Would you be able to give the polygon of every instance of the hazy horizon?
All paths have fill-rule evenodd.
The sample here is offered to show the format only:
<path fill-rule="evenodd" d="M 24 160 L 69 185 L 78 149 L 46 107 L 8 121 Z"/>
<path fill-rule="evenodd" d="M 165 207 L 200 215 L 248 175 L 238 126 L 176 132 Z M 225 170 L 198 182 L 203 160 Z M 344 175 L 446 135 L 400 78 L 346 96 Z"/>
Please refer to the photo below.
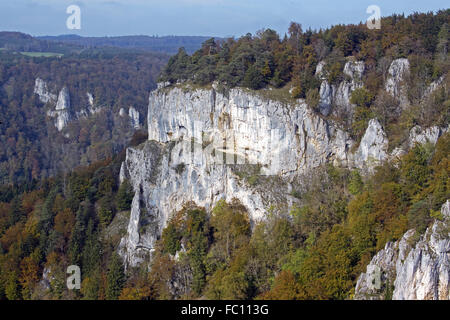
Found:
<path fill-rule="evenodd" d="M 130 0 L 79 0 L 75 1 L 63 0 L 14 0 L 0 3 L 0 31 L 17 31 L 36 36 L 76 35 L 91 37 L 139 35 L 154 36 L 199 36 L 238 37 L 249 32 L 253 33 L 264 28 L 275 29 L 281 36 L 286 32 L 291 21 L 300 22 L 305 29 L 315 29 L 326 28 L 332 25 L 365 22 L 370 15 L 365 10 L 370 5 L 379 5 L 383 17 L 394 13 L 407 15 L 414 12 L 428 12 L 448 8 L 448 2 L 440 0 L 431 0 L 426 2 L 415 0 L 410 1 L 402 0 L 398 1 L 348 0 L 338 6 L 335 1 L 324 0 L 308 1 L 281 0 L 277 2 L 266 0 Z M 66 12 L 67 6 L 75 4 L 81 8 L 81 30 L 71 30 L 66 28 L 66 21 L 69 16 Z"/>

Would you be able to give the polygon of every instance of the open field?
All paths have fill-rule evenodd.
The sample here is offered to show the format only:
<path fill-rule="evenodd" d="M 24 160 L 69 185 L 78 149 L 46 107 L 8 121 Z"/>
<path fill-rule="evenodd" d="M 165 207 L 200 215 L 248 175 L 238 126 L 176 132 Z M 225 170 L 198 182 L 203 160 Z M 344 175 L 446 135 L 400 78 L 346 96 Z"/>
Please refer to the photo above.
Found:
<path fill-rule="evenodd" d="M 29 56 L 32 57 L 55 57 L 53 56 L 61 57 L 64 55 L 60 53 L 48 52 L 19 52 L 23 55 Z"/>

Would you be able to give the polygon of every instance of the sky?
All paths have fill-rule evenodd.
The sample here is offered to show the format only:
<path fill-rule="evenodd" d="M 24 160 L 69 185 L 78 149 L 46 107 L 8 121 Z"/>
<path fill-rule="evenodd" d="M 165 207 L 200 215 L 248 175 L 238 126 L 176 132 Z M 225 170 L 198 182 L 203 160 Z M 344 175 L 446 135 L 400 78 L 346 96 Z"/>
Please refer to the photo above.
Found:
<path fill-rule="evenodd" d="M 18 31 L 37 36 L 44 35 L 76 34 L 84 36 L 154 35 L 195 35 L 225 37 L 238 37 L 249 32 L 253 33 L 264 28 L 274 29 L 282 35 L 286 32 L 291 21 L 300 22 L 305 30 L 309 27 L 315 29 L 324 28 L 332 25 L 365 22 L 370 15 L 365 11 L 370 4 L 379 6 L 382 16 L 398 13 L 426 12 L 449 8 L 449 0 L 344 0 L 340 1 L 322 0 L 0 0 L 0 31 Z M 67 29 L 66 22 L 70 15 L 65 12 L 70 5 L 77 5 L 80 9 L 80 30 Z"/>

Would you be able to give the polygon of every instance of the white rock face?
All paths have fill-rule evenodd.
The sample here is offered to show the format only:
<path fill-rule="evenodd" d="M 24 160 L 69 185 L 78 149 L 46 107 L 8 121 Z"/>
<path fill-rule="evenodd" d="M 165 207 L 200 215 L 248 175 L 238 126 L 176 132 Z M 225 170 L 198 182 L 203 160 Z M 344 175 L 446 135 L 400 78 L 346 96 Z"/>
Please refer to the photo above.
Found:
<path fill-rule="evenodd" d="M 406 105 L 408 103 L 406 95 L 406 88 L 403 82 L 406 76 L 409 72 L 410 65 L 408 59 L 404 58 L 400 58 L 402 59 L 397 59 L 392 62 L 388 70 L 388 74 L 385 85 L 385 90 L 393 96 L 399 99 L 402 105 Z"/>
<path fill-rule="evenodd" d="M 354 106 L 350 102 L 351 95 L 354 90 L 363 87 L 362 77 L 364 72 L 365 68 L 364 62 L 360 61 L 350 61 L 345 64 L 344 71 L 344 75 L 349 78 L 343 80 L 339 85 L 335 91 L 335 104 L 345 110 L 347 114 L 351 115 L 353 114 Z"/>
<path fill-rule="evenodd" d="M 72 117 L 71 121 L 74 120 L 82 118 L 86 118 L 90 116 L 101 112 L 104 108 L 100 106 L 95 105 L 94 101 L 94 97 L 91 93 L 87 92 L 86 94 L 87 100 L 87 106 L 74 114 Z"/>
<path fill-rule="evenodd" d="M 444 133 L 448 132 L 449 127 L 443 128 L 436 126 L 430 127 L 425 129 L 419 126 L 414 126 L 410 131 L 408 139 L 406 145 L 401 146 L 394 149 L 387 159 L 392 160 L 396 160 L 403 155 L 407 153 L 409 149 L 415 146 L 415 144 L 423 144 L 427 143 L 436 144 L 438 140 Z"/>
<path fill-rule="evenodd" d="M 315 73 L 317 77 L 322 80 L 326 79 L 326 76 L 323 69 L 325 67 L 326 63 L 325 61 L 321 61 L 317 64 Z"/>
<path fill-rule="evenodd" d="M 355 155 L 355 163 L 357 167 L 363 168 L 365 167 L 370 168 L 380 163 L 388 158 L 387 149 L 388 151 L 388 140 L 385 133 L 382 128 L 381 124 L 375 119 L 371 119 L 369 123 L 368 127 L 361 141 L 358 149 Z"/>
<path fill-rule="evenodd" d="M 96 114 L 100 112 L 104 109 L 104 107 L 96 105 L 94 101 L 94 97 L 91 93 L 87 92 L 87 96 L 89 105 L 88 105 L 86 114 L 87 118 L 88 116 Z"/>
<path fill-rule="evenodd" d="M 65 86 L 59 93 L 57 102 L 54 110 L 50 110 L 46 113 L 51 117 L 55 118 L 55 126 L 57 127 L 58 131 L 62 131 L 65 126 L 71 121 L 70 99 L 69 90 Z"/>
<path fill-rule="evenodd" d="M 254 93 L 239 88 L 231 89 L 226 97 L 212 89 L 190 89 L 173 88 L 169 90 L 156 90 L 150 94 L 148 118 L 149 141 L 144 145 L 128 149 L 126 159 L 120 170 L 120 180 L 129 179 L 135 191 L 127 237 L 122 238 L 120 251 L 128 265 L 137 265 L 152 251 L 154 243 L 161 233 L 171 215 L 190 202 L 209 210 L 220 198 L 229 201 L 236 197 L 247 209 L 253 222 L 264 218 L 266 211 L 272 203 L 285 203 L 288 207 L 294 202 L 289 195 L 289 183 L 299 175 L 328 162 L 341 166 L 370 166 L 374 160 L 381 161 L 386 158 L 387 139 L 378 121 L 371 120 L 361 146 L 355 154 L 350 153 L 353 142 L 347 133 L 335 127 L 333 123 L 323 119 L 310 110 L 303 101 L 288 106 L 278 101 L 265 100 Z M 232 168 L 243 163 L 260 167 L 261 174 L 280 178 L 284 183 L 268 190 L 259 185 L 251 185 L 237 176 Z"/>
<path fill-rule="evenodd" d="M 58 96 L 57 104 L 56 105 L 55 110 L 59 111 L 62 110 L 68 110 L 70 107 L 70 96 L 67 87 L 64 87 L 60 92 Z"/>
<path fill-rule="evenodd" d="M 391 153 L 389 156 L 389 161 L 393 161 L 397 163 L 398 163 L 397 161 L 403 156 L 407 153 L 407 151 L 400 147 L 396 147 Z"/>
<path fill-rule="evenodd" d="M 424 129 L 423 129 L 419 126 L 415 126 L 410 130 L 409 141 L 409 146 L 412 147 L 417 143 L 422 144 L 429 142 L 435 145 L 438 139 L 446 130 L 435 126 Z"/>
<path fill-rule="evenodd" d="M 333 93 L 333 89 L 328 82 L 328 81 L 324 80 L 321 84 L 319 93 L 320 97 L 319 104 L 319 109 L 321 113 L 325 116 L 327 116 L 331 113 L 332 105 Z"/>
<path fill-rule="evenodd" d="M 92 108 L 94 108 L 94 98 L 92 94 L 88 92 L 86 94 L 88 99 L 89 105 Z"/>
<path fill-rule="evenodd" d="M 51 268 L 47 267 L 45 267 L 43 271 L 42 278 L 43 279 L 39 281 L 39 286 L 44 290 L 50 290 L 51 288 L 51 283 L 54 279 L 54 276 L 52 276 Z"/>
<path fill-rule="evenodd" d="M 131 107 L 129 108 L 129 112 L 128 114 L 130 118 L 130 123 L 133 128 L 138 129 L 140 128 L 140 115 L 138 111 L 133 107 Z"/>
<path fill-rule="evenodd" d="M 440 78 L 434 81 L 429 85 L 424 94 L 425 98 L 430 96 L 431 94 L 442 86 L 444 78 L 444 76 L 441 76 Z"/>
<path fill-rule="evenodd" d="M 346 134 L 314 114 L 303 101 L 288 107 L 277 101 L 267 101 L 242 89 L 231 89 L 227 97 L 213 90 L 194 90 L 184 91 L 175 87 L 168 94 L 156 91 L 150 95 L 150 104 L 148 116 L 149 139 L 164 143 L 184 137 L 188 139 L 194 138 L 198 141 L 216 139 L 216 141 L 226 141 L 226 153 L 232 153 L 245 158 L 251 163 L 257 163 L 267 166 L 263 170 L 271 170 L 276 174 L 289 175 L 324 163 L 328 160 L 346 161 L 346 151 L 351 143 Z"/>
<path fill-rule="evenodd" d="M 41 102 L 46 103 L 50 103 L 54 106 L 54 110 L 48 110 L 47 115 L 53 118 L 56 118 L 54 122 L 59 132 L 64 128 L 71 119 L 70 104 L 70 98 L 68 89 L 65 87 L 60 91 L 58 97 L 50 92 L 48 89 L 47 83 L 40 78 L 36 78 L 35 83 L 34 93 L 38 95 Z"/>
<path fill-rule="evenodd" d="M 121 179 L 128 178 L 131 182 L 135 191 L 127 233 L 126 237 L 121 240 L 120 251 L 128 266 L 135 266 L 144 260 L 146 255 L 151 254 L 155 241 L 161 234 L 172 214 L 182 209 L 185 204 L 192 202 L 209 210 L 220 198 L 230 201 L 234 198 L 238 199 L 248 208 L 253 220 L 262 219 L 264 212 L 264 206 L 261 195 L 242 185 L 227 166 L 214 164 L 214 157 L 205 153 L 198 153 L 193 157 L 188 155 L 190 144 L 185 141 L 175 144 L 163 144 L 153 141 L 149 141 L 139 148 L 127 148 L 127 159 L 121 169 Z"/>
<path fill-rule="evenodd" d="M 58 96 L 52 93 L 48 90 L 48 86 L 46 82 L 39 78 L 36 78 L 35 83 L 34 93 L 38 95 L 41 102 L 48 103 L 53 108 L 47 111 L 47 115 L 52 118 L 55 118 L 54 123 L 59 132 L 61 131 L 66 127 L 68 123 L 74 120 L 79 119 L 82 117 L 88 117 L 101 111 L 103 108 L 94 106 L 94 96 L 90 93 L 86 91 L 87 102 L 86 106 L 80 110 L 76 112 L 73 109 L 70 102 L 70 95 L 67 87 L 63 87 Z"/>
<path fill-rule="evenodd" d="M 34 93 L 38 95 L 41 102 L 46 103 L 51 102 L 55 102 L 57 98 L 56 95 L 52 94 L 48 89 L 47 83 L 40 78 L 36 78 L 35 82 Z"/>
<path fill-rule="evenodd" d="M 326 79 L 326 76 L 324 70 L 325 62 L 321 61 L 316 68 L 316 76 L 322 79 L 319 94 L 320 94 L 319 109 L 324 116 L 328 116 L 332 111 L 332 105 L 335 105 L 350 115 L 352 114 L 354 108 L 350 102 L 351 94 L 354 90 L 363 86 L 363 82 L 361 81 L 365 68 L 364 62 L 360 61 L 348 61 L 344 67 L 344 74 L 347 78 L 337 85 L 330 85 Z"/>
<path fill-rule="evenodd" d="M 450 203 L 448 199 L 441 209 L 443 221 L 436 221 L 426 231 L 416 244 L 411 245 L 411 238 L 414 234 L 415 230 L 409 230 L 400 241 L 387 243 L 384 249 L 377 253 L 368 266 L 366 273 L 361 274 L 358 280 L 355 291 L 355 299 L 384 299 L 387 287 L 393 285 L 392 299 L 397 300 L 450 300 Z"/>
<path fill-rule="evenodd" d="M 348 76 L 356 82 L 360 82 L 362 78 L 362 76 L 365 70 L 365 65 L 363 61 L 350 61 L 345 64 L 343 73 Z"/>
<path fill-rule="evenodd" d="M 157 89 L 161 89 L 166 87 L 170 85 L 170 82 L 168 81 L 164 82 L 158 82 L 157 85 Z"/>

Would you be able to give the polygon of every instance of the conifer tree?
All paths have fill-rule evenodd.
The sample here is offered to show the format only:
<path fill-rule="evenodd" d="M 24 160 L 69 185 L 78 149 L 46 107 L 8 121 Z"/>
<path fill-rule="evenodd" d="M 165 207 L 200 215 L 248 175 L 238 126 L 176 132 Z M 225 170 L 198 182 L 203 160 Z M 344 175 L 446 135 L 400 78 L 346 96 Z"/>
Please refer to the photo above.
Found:
<path fill-rule="evenodd" d="M 122 262 L 120 258 L 116 253 L 112 257 L 108 267 L 107 279 L 106 296 L 107 300 L 116 300 L 120 295 L 124 284 L 126 279 L 125 278 L 124 268 Z"/>

